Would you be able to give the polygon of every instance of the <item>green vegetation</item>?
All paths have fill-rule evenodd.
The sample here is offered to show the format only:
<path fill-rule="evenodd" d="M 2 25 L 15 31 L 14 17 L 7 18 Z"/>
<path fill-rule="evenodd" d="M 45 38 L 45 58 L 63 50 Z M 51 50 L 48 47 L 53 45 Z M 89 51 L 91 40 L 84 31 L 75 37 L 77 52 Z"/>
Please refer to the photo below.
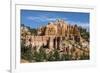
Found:
<path fill-rule="evenodd" d="M 29 31 L 31 34 L 32 35 L 37 35 L 37 29 L 33 28 L 28 27 L 30 26 L 26 26 L 23 24 L 21 24 L 22 27 L 26 27 Z M 24 35 L 27 35 L 27 32 L 24 31 Z M 23 36 L 23 35 L 22 34 L 22 36 Z"/>
<path fill-rule="evenodd" d="M 43 46 L 42 48 L 41 46 L 38 52 L 35 50 L 33 54 L 34 57 L 34 61 L 39 62 L 45 61 L 46 57 L 46 53 L 44 48 L 43 50 Z"/>
<path fill-rule="evenodd" d="M 30 62 L 31 62 L 32 58 L 33 60 L 33 55 L 30 48 L 28 47 L 24 47 L 22 48 L 21 49 L 21 59 L 24 59 Z"/>
<path fill-rule="evenodd" d="M 79 27 L 80 33 L 83 38 L 87 41 L 89 41 L 89 31 L 86 31 L 86 29 L 81 27 Z"/>
<path fill-rule="evenodd" d="M 81 55 L 80 59 L 83 60 L 91 59 L 90 58 L 88 54 L 87 56 L 84 52 L 83 55 Z"/>
<path fill-rule="evenodd" d="M 37 35 L 37 30 L 33 28 L 34 29 L 29 29 L 32 35 Z"/>
<path fill-rule="evenodd" d="M 72 55 L 67 54 L 69 53 L 64 53 L 62 54 L 58 51 L 60 50 L 55 49 L 47 54 L 44 48 L 42 46 L 39 50 L 39 51 L 36 50 L 36 46 L 34 51 L 33 53 L 30 47 L 23 47 L 22 45 L 21 50 L 21 59 L 28 60 L 26 61 L 33 62 L 40 62 L 53 61 L 64 61 L 73 60 L 72 57 Z M 89 59 L 89 56 L 84 54 L 80 56 L 80 60 L 85 60 Z"/>

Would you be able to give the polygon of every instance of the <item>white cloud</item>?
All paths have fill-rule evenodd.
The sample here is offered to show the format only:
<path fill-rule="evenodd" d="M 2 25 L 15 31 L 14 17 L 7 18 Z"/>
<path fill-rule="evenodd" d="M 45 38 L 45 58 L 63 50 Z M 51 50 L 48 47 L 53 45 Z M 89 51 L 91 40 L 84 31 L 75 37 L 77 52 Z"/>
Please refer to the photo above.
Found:
<path fill-rule="evenodd" d="M 90 30 L 90 26 L 89 23 L 77 22 L 71 21 L 67 21 L 70 25 L 74 25 L 77 24 L 77 25 L 82 27 L 86 29 L 88 32 Z"/>
<path fill-rule="evenodd" d="M 89 27 L 89 23 L 80 22 L 68 21 L 67 22 L 72 25 L 78 24 L 76 25 L 84 27 Z"/>
<path fill-rule="evenodd" d="M 38 17 L 34 17 L 30 16 L 26 18 L 30 20 L 34 20 L 38 19 Z"/>
<path fill-rule="evenodd" d="M 45 21 L 45 19 L 41 17 L 36 17 L 30 16 L 26 18 L 33 21 Z"/>
<path fill-rule="evenodd" d="M 41 16 L 33 17 L 35 16 L 31 16 L 25 17 L 28 19 L 34 21 L 43 21 L 41 22 L 46 21 L 54 21 L 58 19 L 60 17 L 52 17 L 52 18 L 48 16 L 40 15 Z M 61 19 L 66 20 L 68 18 L 61 18 L 59 19 Z"/>
<path fill-rule="evenodd" d="M 28 19 L 36 22 L 40 21 L 41 22 L 45 22 L 46 21 L 47 22 L 54 21 L 58 19 L 59 19 L 59 17 L 51 17 L 53 18 L 46 16 L 41 15 L 36 17 L 30 16 L 26 18 Z M 78 24 L 76 25 L 81 26 L 85 28 L 89 28 L 89 23 L 76 22 L 68 20 L 67 18 L 60 18 L 63 19 L 64 20 L 69 24 L 73 25 Z"/>

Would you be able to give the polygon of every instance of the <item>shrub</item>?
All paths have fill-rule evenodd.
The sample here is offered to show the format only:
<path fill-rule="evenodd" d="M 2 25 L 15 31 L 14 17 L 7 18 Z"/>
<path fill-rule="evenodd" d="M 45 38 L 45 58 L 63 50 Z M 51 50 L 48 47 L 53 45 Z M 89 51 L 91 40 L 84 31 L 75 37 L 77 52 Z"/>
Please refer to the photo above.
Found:
<path fill-rule="evenodd" d="M 41 62 L 45 60 L 46 60 L 46 53 L 44 48 L 42 47 L 40 47 L 39 52 L 35 51 L 34 54 L 34 60 L 37 62 Z"/>
<path fill-rule="evenodd" d="M 31 51 L 31 48 L 29 47 L 21 47 L 21 59 L 24 59 L 29 61 L 29 62 L 33 59 L 33 55 Z"/>

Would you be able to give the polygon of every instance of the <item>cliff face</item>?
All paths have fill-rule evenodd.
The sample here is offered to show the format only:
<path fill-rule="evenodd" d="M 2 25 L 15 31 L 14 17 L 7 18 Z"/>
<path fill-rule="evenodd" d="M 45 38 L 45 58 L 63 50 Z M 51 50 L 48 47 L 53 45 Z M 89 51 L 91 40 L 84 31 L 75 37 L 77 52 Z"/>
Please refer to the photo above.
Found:
<path fill-rule="evenodd" d="M 32 35 L 27 33 L 29 33 L 28 28 L 26 32 L 26 27 L 23 32 L 24 32 L 23 37 L 21 36 L 26 42 L 26 44 L 27 46 L 31 44 L 33 47 L 36 46 L 40 46 L 44 45 L 50 47 L 58 48 L 56 47 L 60 48 L 61 46 L 61 42 L 63 39 L 76 41 L 79 42 L 80 42 L 81 39 L 80 32 L 78 29 L 77 25 L 71 25 L 67 23 L 62 20 L 58 20 L 54 22 L 49 22 L 48 25 L 41 27 L 38 29 L 37 30 L 37 35 Z"/>
<path fill-rule="evenodd" d="M 42 35 L 53 36 L 72 36 L 76 35 L 80 37 L 80 31 L 78 29 L 77 25 L 70 25 L 62 20 L 56 20 L 58 21 L 48 23 L 48 25 L 44 27 L 42 27 L 39 29 L 38 30 L 38 35 Z"/>

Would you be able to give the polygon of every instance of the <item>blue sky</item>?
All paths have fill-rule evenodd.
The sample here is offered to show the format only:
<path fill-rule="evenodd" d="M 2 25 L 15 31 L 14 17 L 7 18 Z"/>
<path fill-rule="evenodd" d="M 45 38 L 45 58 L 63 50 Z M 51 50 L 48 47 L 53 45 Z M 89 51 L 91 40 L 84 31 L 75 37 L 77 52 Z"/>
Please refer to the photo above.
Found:
<path fill-rule="evenodd" d="M 47 25 L 47 23 L 52 21 L 52 22 L 58 19 L 62 19 L 66 22 L 72 25 L 76 24 L 80 26 L 87 27 L 89 27 L 89 17 L 90 17 L 89 13 L 75 12 L 62 12 L 58 11 L 60 12 L 56 11 L 46 11 L 32 10 L 21 10 L 21 24 L 23 24 L 30 27 L 35 28 L 37 28 L 41 26 Z"/>

